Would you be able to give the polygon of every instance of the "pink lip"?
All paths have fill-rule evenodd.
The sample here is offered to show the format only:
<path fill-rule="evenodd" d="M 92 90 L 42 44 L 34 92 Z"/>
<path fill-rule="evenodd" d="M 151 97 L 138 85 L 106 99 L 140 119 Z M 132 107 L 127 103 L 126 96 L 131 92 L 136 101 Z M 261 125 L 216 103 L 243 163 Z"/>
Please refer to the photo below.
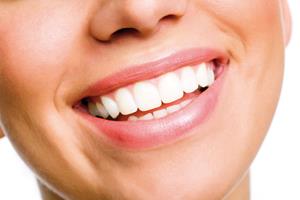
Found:
<path fill-rule="evenodd" d="M 152 77 L 159 74 L 174 70 L 179 67 L 187 65 L 205 62 L 217 58 L 224 66 L 223 72 L 217 79 L 215 83 L 197 97 L 186 107 L 164 118 L 146 121 L 138 121 L 134 122 L 130 121 L 114 121 L 97 118 L 85 112 L 78 112 L 97 129 L 96 134 L 102 137 L 104 134 L 113 144 L 123 148 L 136 149 L 143 149 L 156 147 L 173 142 L 186 135 L 194 128 L 203 125 L 204 122 L 214 110 L 217 104 L 219 95 L 226 72 L 228 59 L 224 53 L 209 49 L 191 49 L 170 56 L 161 60 L 139 66 L 132 67 L 102 80 L 89 88 L 87 92 L 89 94 L 95 94 L 95 96 L 123 85 Z"/>
<path fill-rule="evenodd" d="M 228 56 L 226 52 L 214 49 L 204 48 L 196 48 L 194 49 L 190 49 L 173 54 L 165 58 L 155 61 L 135 66 L 127 67 L 123 70 L 104 78 L 92 85 L 84 92 L 83 96 L 99 96 L 111 91 L 117 88 L 136 82 L 143 80 L 149 79 L 167 72 L 175 70 L 183 66 L 196 64 L 210 61 L 215 59 L 221 64 L 226 65 L 228 62 Z"/>

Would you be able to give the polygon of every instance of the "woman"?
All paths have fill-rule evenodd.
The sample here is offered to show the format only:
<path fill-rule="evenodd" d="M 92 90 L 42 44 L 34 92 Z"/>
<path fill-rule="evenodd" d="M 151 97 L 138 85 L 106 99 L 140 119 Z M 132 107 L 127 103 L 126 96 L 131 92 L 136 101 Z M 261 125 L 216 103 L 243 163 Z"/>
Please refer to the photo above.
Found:
<path fill-rule="evenodd" d="M 283 70 L 284 47 L 288 42 L 290 34 L 290 19 L 286 0 L 265 1 L 257 0 L 234 1 L 174 0 L 170 1 L 134 0 L 113 1 L 109 0 L 30 1 L 0 1 L 0 96 L 0 116 L 2 135 L 6 135 L 24 160 L 36 174 L 44 199 L 78 199 L 82 200 L 115 199 L 249 199 L 248 169 L 269 127 L 279 96 Z"/>

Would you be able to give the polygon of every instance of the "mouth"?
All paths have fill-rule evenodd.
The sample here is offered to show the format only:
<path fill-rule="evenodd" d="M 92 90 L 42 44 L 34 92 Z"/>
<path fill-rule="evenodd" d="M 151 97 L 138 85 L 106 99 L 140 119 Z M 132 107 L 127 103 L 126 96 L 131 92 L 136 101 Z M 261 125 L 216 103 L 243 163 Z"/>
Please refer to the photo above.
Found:
<path fill-rule="evenodd" d="M 155 147 L 175 141 L 188 134 L 192 129 L 201 125 L 209 115 L 213 112 L 217 102 L 226 69 L 229 64 L 229 58 L 226 53 L 210 49 L 190 49 L 172 55 L 157 61 L 137 66 L 127 68 L 124 70 L 116 73 L 109 77 L 105 78 L 88 88 L 83 98 L 74 107 L 81 115 L 96 128 L 96 134 L 103 138 L 104 135 L 108 140 L 119 147 L 134 149 L 142 149 Z"/>

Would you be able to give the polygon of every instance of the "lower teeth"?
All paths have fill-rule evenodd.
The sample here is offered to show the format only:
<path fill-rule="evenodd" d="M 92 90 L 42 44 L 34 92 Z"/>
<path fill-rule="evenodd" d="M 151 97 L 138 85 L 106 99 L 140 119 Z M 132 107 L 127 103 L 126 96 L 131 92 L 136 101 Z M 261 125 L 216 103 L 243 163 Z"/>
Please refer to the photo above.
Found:
<path fill-rule="evenodd" d="M 149 112 L 145 114 L 144 112 L 144 114 L 140 111 L 138 111 L 135 113 L 128 116 L 122 115 L 120 115 L 115 119 L 109 116 L 106 118 L 104 118 L 98 115 L 94 115 L 95 117 L 104 119 L 108 120 L 117 121 L 143 121 L 157 119 L 163 118 L 169 115 L 182 109 L 188 105 L 192 100 L 193 99 L 188 99 L 176 104 L 174 104 L 170 106 L 163 108 L 159 109 L 160 108 L 155 109 L 155 111 Z M 199 93 L 200 92 L 201 93 L 196 95 L 199 95 L 207 89 L 209 87 L 201 88 L 203 87 L 199 87 L 197 91 L 193 92 L 195 93 Z M 85 99 L 83 100 L 82 101 L 82 105 L 86 106 L 88 105 L 88 101 L 89 100 Z"/>
<path fill-rule="evenodd" d="M 128 121 L 132 121 L 147 120 L 159 119 L 167 116 L 175 112 L 180 110 L 189 104 L 192 100 L 190 99 L 188 100 L 186 100 L 178 104 L 173 105 L 168 107 L 164 109 L 164 108 L 159 110 L 153 111 L 155 112 L 148 113 L 139 117 L 135 115 L 132 115 L 127 118 Z"/>

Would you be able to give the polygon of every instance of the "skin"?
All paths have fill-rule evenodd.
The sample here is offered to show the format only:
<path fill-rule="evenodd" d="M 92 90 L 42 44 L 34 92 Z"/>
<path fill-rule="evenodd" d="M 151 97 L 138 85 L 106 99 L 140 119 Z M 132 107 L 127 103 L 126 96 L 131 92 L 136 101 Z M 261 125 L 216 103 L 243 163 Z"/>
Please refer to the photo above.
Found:
<path fill-rule="evenodd" d="M 264 138 L 272 119 L 280 93 L 283 71 L 284 47 L 288 43 L 290 32 L 290 19 L 286 0 L 280 0 L 188 0 L 171 0 L 166 1 L 142 0 L 138 1 L 128 0 L 85 0 L 60 1 L 56 0 L 0 0 L 0 115 L 1 137 L 7 136 L 23 159 L 35 173 L 39 182 L 44 199 L 70 199 L 74 200 L 117 199 L 248 199 L 248 169 Z M 230 64 L 219 102 L 211 117 L 202 125 L 203 133 L 197 133 L 197 127 L 190 136 L 171 144 L 148 150 L 128 151 L 109 144 L 95 137 L 93 130 L 72 108 L 73 104 L 87 86 L 121 69 L 125 66 L 152 61 L 168 54 L 194 46 L 213 45 L 227 50 L 230 54 Z M 123 28 L 131 28 L 130 31 L 116 32 Z"/>

